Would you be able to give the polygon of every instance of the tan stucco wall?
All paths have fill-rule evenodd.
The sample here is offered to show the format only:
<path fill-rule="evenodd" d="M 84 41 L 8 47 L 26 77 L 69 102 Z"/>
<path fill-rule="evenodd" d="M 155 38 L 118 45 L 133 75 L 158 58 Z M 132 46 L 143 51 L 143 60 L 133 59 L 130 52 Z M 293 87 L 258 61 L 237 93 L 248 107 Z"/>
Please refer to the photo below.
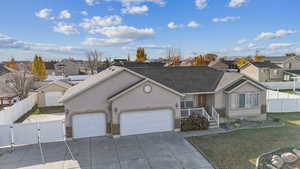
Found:
<path fill-rule="evenodd" d="M 180 119 L 180 101 L 181 97 L 157 85 L 150 82 L 146 82 L 146 83 L 140 86 L 120 97 L 114 101 L 113 101 L 112 105 L 113 115 L 113 124 L 119 124 L 119 114 L 123 112 L 126 112 L 136 110 L 142 110 L 165 109 L 169 109 L 173 110 L 175 115 L 174 119 Z M 152 93 L 145 93 L 143 89 L 145 85 L 151 85 L 152 89 Z"/>
<path fill-rule="evenodd" d="M 258 78 L 260 78 L 259 75 L 259 69 L 251 64 L 249 65 L 244 68 L 240 70 L 240 74 L 241 73 L 247 76 L 248 76 L 257 81 L 261 80 Z"/>
<path fill-rule="evenodd" d="M 50 84 L 50 85 L 42 89 L 38 92 L 38 107 L 44 107 L 46 106 L 45 95 L 46 92 L 60 92 L 64 93 L 67 89 L 55 84 Z"/>
<path fill-rule="evenodd" d="M 290 65 L 291 63 L 291 68 L 290 69 L 300 69 L 300 63 L 299 59 L 294 58 L 296 57 L 292 57 L 286 61 L 283 65 L 282 67 L 285 69 L 289 69 L 289 63 Z"/>
<path fill-rule="evenodd" d="M 181 97 L 157 85 L 150 82 L 146 82 L 146 83 L 123 95 L 114 101 L 112 103 L 112 114 L 113 118 L 112 125 L 112 135 L 120 135 L 120 113 L 128 112 L 133 111 L 153 110 L 164 109 L 169 109 L 173 111 L 174 125 L 174 130 L 179 131 L 181 127 L 180 118 L 181 114 L 180 113 L 180 101 Z M 152 89 L 152 93 L 145 93 L 143 89 L 145 85 L 151 85 Z"/>
<path fill-rule="evenodd" d="M 137 76 L 125 71 L 122 72 L 111 77 L 111 78 L 104 81 L 90 89 L 89 89 L 77 96 L 72 99 L 67 101 L 64 103 L 65 107 L 65 108 L 68 112 L 66 118 L 66 126 L 71 126 L 70 121 L 72 114 L 85 112 L 87 112 L 85 113 L 98 111 L 107 113 L 107 118 L 110 122 L 111 118 L 111 115 L 107 112 L 109 112 L 109 104 L 107 100 L 107 98 L 108 98 L 116 93 L 140 80 L 140 77 L 137 77 Z"/>
<path fill-rule="evenodd" d="M 230 118 L 237 119 L 241 118 L 248 119 L 259 119 L 264 118 L 262 114 L 262 110 L 261 107 L 266 105 L 266 90 L 263 90 L 257 87 L 250 83 L 247 83 L 239 87 L 231 93 L 225 95 L 226 101 L 226 110 L 226 115 Z M 260 97 L 259 100 L 259 105 L 255 108 L 245 109 L 247 108 L 237 108 L 233 109 L 231 106 L 231 99 L 230 95 L 235 94 L 250 93 L 258 93 Z"/>

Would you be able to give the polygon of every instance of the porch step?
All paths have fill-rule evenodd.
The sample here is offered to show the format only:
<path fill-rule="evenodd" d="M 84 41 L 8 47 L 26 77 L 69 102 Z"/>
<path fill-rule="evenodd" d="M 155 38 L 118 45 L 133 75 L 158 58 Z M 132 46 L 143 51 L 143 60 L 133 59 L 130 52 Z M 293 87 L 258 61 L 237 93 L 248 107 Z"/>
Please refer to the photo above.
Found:
<path fill-rule="evenodd" d="M 209 128 L 218 128 L 218 126 L 217 121 L 213 120 L 210 120 L 209 123 Z"/>

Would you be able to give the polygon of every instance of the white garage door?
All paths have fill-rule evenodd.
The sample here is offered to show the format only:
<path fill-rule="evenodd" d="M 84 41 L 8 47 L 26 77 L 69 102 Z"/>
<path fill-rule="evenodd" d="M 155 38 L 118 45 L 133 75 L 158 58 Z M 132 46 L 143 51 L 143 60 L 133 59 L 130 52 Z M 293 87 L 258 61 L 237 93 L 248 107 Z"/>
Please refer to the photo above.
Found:
<path fill-rule="evenodd" d="M 89 113 L 91 114 L 86 114 L 74 115 L 72 120 L 73 132 L 73 138 L 82 138 L 91 137 L 102 136 L 106 135 L 106 125 L 105 114 L 103 113 Z"/>
<path fill-rule="evenodd" d="M 167 109 L 162 109 L 164 110 L 143 111 L 131 112 L 127 112 L 121 113 L 120 120 L 120 128 L 121 136 L 132 135 L 151 133 L 158 132 L 172 131 L 174 127 L 173 126 L 174 122 L 173 118 L 173 114 L 171 110 Z"/>
<path fill-rule="evenodd" d="M 45 94 L 45 98 L 46 106 L 59 106 L 63 104 L 59 103 L 58 104 L 58 100 L 63 96 L 63 93 L 61 92 L 46 92 Z"/>

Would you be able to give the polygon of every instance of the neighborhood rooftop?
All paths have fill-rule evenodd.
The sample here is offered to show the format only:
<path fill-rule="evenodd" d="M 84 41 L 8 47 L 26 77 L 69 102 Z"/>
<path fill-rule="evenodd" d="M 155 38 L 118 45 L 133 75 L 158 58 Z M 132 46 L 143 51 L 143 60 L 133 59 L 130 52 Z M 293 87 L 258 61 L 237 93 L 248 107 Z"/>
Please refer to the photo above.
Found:
<path fill-rule="evenodd" d="M 250 63 L 257 67 L 262 68 L 272 68 L 277 69 L 282 68 L 277 65 L 273 63 L 266 61 L 263 62 L 254 62 Z"/>
<path fill-rule="evenodd" d="M 6 67 L 2 64 L 0 64 L 0 76 L 1 76 L 9 72 L 11 72 L 6 68 L 4 68 Z"/>
<path fill-rule="evenodd" d="M 152 68 L 129 68 L 133 71 L 143 75 L 164 85 L 179 92 L 184 93 L 207 92 L 214 92 L 218 84 L 224 73 L 224 72 L 205 66 L 201 67 L 158 67 Z"/>

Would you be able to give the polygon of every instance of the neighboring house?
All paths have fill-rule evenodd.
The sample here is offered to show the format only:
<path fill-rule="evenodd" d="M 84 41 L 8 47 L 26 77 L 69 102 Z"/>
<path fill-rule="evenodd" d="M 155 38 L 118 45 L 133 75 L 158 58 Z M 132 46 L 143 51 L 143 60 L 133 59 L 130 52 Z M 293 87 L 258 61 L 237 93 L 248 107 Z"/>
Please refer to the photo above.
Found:
<path fill-rule="evenodd" d="M 296 70 L 284 70 L 283 75 L 284 73 L 284 81 L 294 81 L 294 79 L 292 78 L 297 77 L 299 80 L 300 76 L 300 69 Z"/>
<path fill-rule="evenodd" d="M 219 58 L 221 59 L 217 59 L 214 61 L 210 62 L 210 64 L 208 66 L 215 69 L 225 71 L 234 71 L 238 72 L 239 70 L 238 66 L 236 65 L 234 60 L 226 60 L 223 58 Z"/>
<path fill-rule="evenodd" d="M 195 112 L 201 113 L 212 122 L 217 122 L 218 113 L 230 119 L 243 119 L 260 120 L 266 118 L 266 91 L 265 87 L 251 79 L 238 73 L 225 72 L 206 67 L 167 67 L 133 68 L 128 69 L 124 67 L 113 66 L 70 88 L 60 100 L 64 104 L 66 113 L 66 129 L 68 137 L 78 138 L 105 135 L 122 136 L 167 131 L 180 131 L 181 127 L 181 119 Z"/>
<path fill-rule="evenodd" d="M 38 94 L 38 107 L 47 107 L 58 106 L 62 106 L 62 104 L 60 103 L 58 103 L 58 101 L 63 95 L 67 89 L 71 87 L 71 85 L 65 82 L 61 81 L 54 81 L 52 82 L 51 82 L 38 89 L 37 88 Z"/>
<path fill-rule="evenodd" d="M 4 66 L 5 65 L 0 64 L 0 106 L 3 105 L 9 105 L 13 104 L 13 100 L 16 98 L 16 94 L 15 91 L 7 86 L 7 83 L 6 83 L 9 77 L 9 73 L 12 71 L 10 70 Z"/>
<path fill-rule="evenodd" d="M 300 69 L 300 56 L 275 56 L 273 57 L 265 57 L 260 61 L 268 61 L 275 64 L 280 67 L 284 69 Z"/>
<path fill-rule="evenodd" d="M 59 62 L 55 61 L 46 61 L 45 64 L 46 70 L 48 75 L 55 75 L 55 64 Z"/>
<path fill-rule="evenodd" d="M 55 75 L 58 76 L 62 76 L 79 75 L 80 71 L 80 65 L 73 61 L 74 60 L 69 59 L 65 59 L 60 62 L 59 62 L 54 65 L 55 67 Z"/>
<path fill-rule="evenodd" d="M 112 63 L 112 66 L 119 66 L 129 68 L 141 68 L 158 67 L 163 67 L 167 64 L 160 62 L 131 62 L 125 61 L 127 62 L 122 61 L 124 62 L 118 62 Z M 104 65 L 99 67 L 98 67 L 97 71 L 100 72 L 108 68 L 110 66 L 106 65 Z"/>
<path fill-rule="evenodd" d="M 250 62 L 240 68 L 240 72 L 245 75 L 248 76 L 253 79 L 260 82 L 271 82 L 282 81 L 283 79 L 283 69 L 277 65 L 268 61 L 264 61 L 264 62 Z"/>

